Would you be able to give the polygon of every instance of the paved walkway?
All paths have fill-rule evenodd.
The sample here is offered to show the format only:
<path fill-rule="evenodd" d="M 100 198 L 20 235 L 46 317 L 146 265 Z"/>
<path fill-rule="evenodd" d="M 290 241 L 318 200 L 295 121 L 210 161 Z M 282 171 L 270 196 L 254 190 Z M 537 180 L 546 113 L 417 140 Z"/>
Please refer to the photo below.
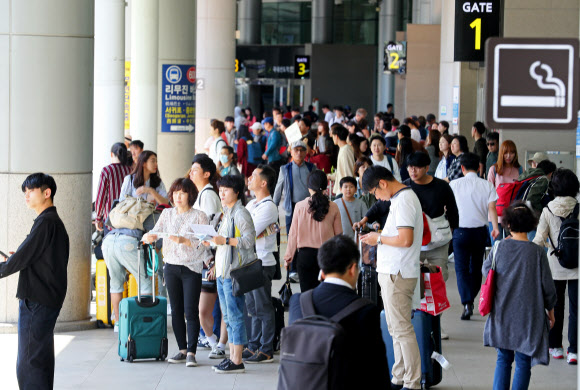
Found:
<path fill-rule="evenodd" d="M 152 361 L 143 361 L 132 363 L 120 362 L 117 353 L 117 342 L 112 330 L 93 330 L 89 331 L 56 334 L 56 368 L 55 389 L 137 389 L 141 390 L 210 389 L 246 390 L 275 389 L 277 384 L 278 354 L 274 364 L 246 365 L 246 374 L 220 375 L 213 373 L 209 366 L 217 361 L 208 359 L 206 351 L 198 351 L 199 367 L 193 368 Z M 443 354 L 453 365 L 448 371 L 444 371 L 444 380 L 436 389 L 491 389 L 495 364 L 495 350 L 481 346 L 484 321 L 477 313 L 471 321 L 459 321 L 461 310 L 458 296 L 454 271 L 450 273 L 448 293 L 453 306 L 442 316 L 442 326 L 450 336 L 450 341 L 443 341 Z M 552 361 L 549 367 L 539 366 L 532 369 L 531 389 L 575 389 L 577 370 L 563 361 Z M 2 350 L 0 357 L 0 389 L 5 390 L 17 389 L 15 374 L 17 335 L 0 335 Z M 170 353 L 177 351 L 174 337 L 170 333 Z M 294 291 L 298 291 L 298 285 L 292 284 Z"/>

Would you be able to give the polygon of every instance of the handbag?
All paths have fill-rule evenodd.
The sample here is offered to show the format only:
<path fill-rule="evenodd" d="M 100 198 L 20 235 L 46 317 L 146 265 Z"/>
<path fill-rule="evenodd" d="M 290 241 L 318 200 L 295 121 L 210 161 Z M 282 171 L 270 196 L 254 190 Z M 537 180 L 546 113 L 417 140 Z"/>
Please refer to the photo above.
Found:
<path fill-rule="evenodd" d="M 485 316 L 490 313 L 492 308 L 495 289 L 495 278 L 496 258 L 496 254 L 498 246 L 500 241 L 496 241 L 492 250 L 492 262 L 490 270 L 488 272 L 485 283 L 482 285 L 481 290 L 478 309 L 481 316 Z"/>
<path fill-rule="evenodd" d="M 423 212 L 424 230 L 424 239 L 426 234 L 427 227 L 430 235 L 427 241 L 422 242 L 422 250 L 425 251 L 441 247 L 450 242 L 452 238 L 452 234 L 449 223 L 445 214 L 435 218 L 431 218 Z"/>
<path fill-rule="evenodd" d="M 253 261 L 231 270 L 230 275 L 232 282 L 232 292 L 233 296 L 242 296 L 246 293 L 254 290 L 258 288 L 263 287 L 265 282 L 263 272 L 262 262 L 259 258 Z M 231 256 L 230 265 L 233 265 L 234 255 L 234 247 L 231 245 Z M 232 220 L 232 225 L 234 232 L 233 236 L 235 237 L 235 225 Z"/>
<path fill-rule="evenodd" d="M 209 280 L 208 278 L 210 269 L 203 268 L 205 269 L 202 269 L 202 288 L 207 289 L 212 289 L 210 290 L 216 289 L 217 286 L 215 278 L 214 280 Z"/>
<path fill-rule="evenodd" d="M 434 270 L 430 267 L 426 268 L 421 266 L 421 279 L 422 277 L 421 293 L 420 310 L 435 316 L 450 308 L 450 303 L 447 296 L 446 290 L 446 286 L 444 281 L 442 272 L 440 267 L 434 266 Z"/>
<path fill-rule="evenodd" d="M 291 285 L 289 277 L 289 272 L 287 272 L 287 276 L 286 281 L 279 291 L 280 300 L 282 301 L 282 304 L 284 308 L 284 312 L 289 310 L 290 303 L 290 299 L 293 293 L 291 287 Z"/>
<path fill-rule="evenodd" d="M 110 222 L 115 229 L 124 228 L 133 230 L 137 229 L 144 230 L 143 224 L 148 217 L 155 211 L 155 205 L 141 198 L 135 198 L 128 195 L 123 201 L 119 202 L 115 208 L 110 212 L 109 217 Z"/>

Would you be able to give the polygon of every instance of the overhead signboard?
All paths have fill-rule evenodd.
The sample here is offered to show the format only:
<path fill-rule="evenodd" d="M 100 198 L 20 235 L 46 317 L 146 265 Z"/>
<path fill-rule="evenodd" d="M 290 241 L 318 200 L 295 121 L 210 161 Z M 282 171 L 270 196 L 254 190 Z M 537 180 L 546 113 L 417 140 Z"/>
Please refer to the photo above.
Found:
<path fill-rule="evenodd" d="M 500 0 L 482 1 L 475 1 L 455 0 L 455 22 L 454 45 L 454 61 L 465 61 L 482 62 L 485 58 L 485 43 L 488 38 L 493 37 L 498 37 L 500 34 Z"/>
<path fill-rule="evenodd" d="M 406 47 L 406 41 L 398 41 L 394 42 L 393 41 L 385 43 L 384 50 L 384 56 L 383 73 L 395 73 L 402 74 L 406 73 L 406 56 L 407 52 Z"/>
<path fill-rule="evenodd" d="M 511 129 L 575 129 L 577 125 L 578 100 L 579 92 L 578 39 L 510 39 L 492 38 L 487 43 L 487 51 L 488 55 L 486 63 L 487 75 L 486 106 L 487 125 L 492 128 Z"/>
<path fill-rule="evenodd" d="M 302 55 L 295 55 L 294 72 L 294 79 L 310 79 L 310 56 Z"/>
<path fill-rule="evenodd" d="M 162 64 L 162 79 L 161 132 L 193 132 L 195 123 L 195 100 L 196 78 L 196 68 L 192 65 L 170 64 Z"/>

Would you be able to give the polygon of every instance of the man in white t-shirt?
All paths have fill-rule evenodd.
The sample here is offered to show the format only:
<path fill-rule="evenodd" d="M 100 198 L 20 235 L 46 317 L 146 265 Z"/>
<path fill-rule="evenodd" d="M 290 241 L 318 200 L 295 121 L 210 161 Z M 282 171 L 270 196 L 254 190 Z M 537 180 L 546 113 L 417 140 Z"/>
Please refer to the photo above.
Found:
<path fill-rule="evenodd" d="M 275 332 L 275 312 L 271 297 L 272 281 L 276 273 L 276 261 L 275 254 L 278 250 L 276 232 L 271 226 L 278 223 L 279 214 L 278 209 L 272 199 L 271 193 L 275 190 L 277 172 L 272 167 L 265 165 L 259 165 L 253 172 L 248 181 L 248 189 L 254 192 L 256 198 L 248 203 L 246 207 L 250 213 L 256 230 L 256 251 L 258 256 L 262 261 L 262 270 L 264 278 L 264 286 L 249 292 L 245 294 L 246 307 L 251 320 L 251 336 L 248 341 L 248 347 L 242 352 L 242 357 L 245 363 L 269 363 L 273 361 L 274 348 L 273 343 Z"/>
<path fill-rule="evenodd" d="M 365 171 L 362 181 L 363 190 L 372 194 L 379 200 L 391 201 L 390 210 L 382 233 L 372 232 L 361 237 L 362 242 L 372 245 L 378 245 L 377 256 L 377 269 L 379 283 L 382 291 L 388 330 L 392 337 L 395 361 L 392 368 L 392 383 L 399 388 L 403 386 L 407 389 L 421 389 L 421 359 L 416 337 L 411 321 L 413 298 L 420 274 L 419 263 L 423 230 L 422 211 L 420 201 L 412 189 L 397 181 L 387 168 L 380 166 L 372 166 Z"/>
<path fill-rule="evenodd" d="M 469 320 L 473 312 L 473 304 L 476 297 L 479 292 L 482 281 L 482 276 L 481 272 L 488 232 L 486 228 L 489 214 L 493 228 L 491 235 L 495 239 L 499 234 L 496 204 L 498 198 L 494 185 L 484 179 L 479 178 L 477 174 L 480 161 L 478 156 L 473 153 L 466 152 L 460 158 L 461 169 L 464 177 L 454 180 L 449 183 L 455 197 L 459 214 L 459 227 L 453 231 L 453 245 L 458 288 L 464 310 L 461 316 L 461 320 Z"/>

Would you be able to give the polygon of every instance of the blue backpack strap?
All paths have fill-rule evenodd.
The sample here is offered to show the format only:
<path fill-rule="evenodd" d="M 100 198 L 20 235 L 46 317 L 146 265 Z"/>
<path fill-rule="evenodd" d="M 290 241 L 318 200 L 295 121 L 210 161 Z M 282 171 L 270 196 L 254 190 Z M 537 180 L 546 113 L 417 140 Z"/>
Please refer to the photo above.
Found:
<path fill-rule="evenodd" d="M 314 166 L 314 164 L 305 161 L 305 163 L 310 173 L 313 170 Z"/>

